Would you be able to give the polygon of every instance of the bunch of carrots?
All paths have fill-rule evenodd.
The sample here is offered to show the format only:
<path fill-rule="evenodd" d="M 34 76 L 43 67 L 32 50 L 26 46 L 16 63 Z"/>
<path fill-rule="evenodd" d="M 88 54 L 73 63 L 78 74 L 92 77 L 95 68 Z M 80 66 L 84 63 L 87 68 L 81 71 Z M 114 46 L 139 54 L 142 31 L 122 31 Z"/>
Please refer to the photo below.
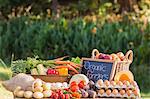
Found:
<path fill-rule="evenodd" d="M 70 70 L 76 73 L 76 74 L 80 73 L 76 70 L 81 68 L 81 65 L 79 64 L 74 63 L 70 61 L 55 61 L 56 66 L 53 68 L 57 69 L 64 68 L 68 68 L 68 70 Z"/>
<path fill-rule="evenodd" d="M 64 57 L 63 58 L 59 58 L 54 60 L 54 64 L 57 65 L 53 68 L 58 69 L 63 68 L 67 68 L 67 69 L 72 71 L 76 74 L 80 73 L 77 71 L 81 68 L 81 64 L 77 64 L 73 62 L 69 61 L 63 61 Z"/>

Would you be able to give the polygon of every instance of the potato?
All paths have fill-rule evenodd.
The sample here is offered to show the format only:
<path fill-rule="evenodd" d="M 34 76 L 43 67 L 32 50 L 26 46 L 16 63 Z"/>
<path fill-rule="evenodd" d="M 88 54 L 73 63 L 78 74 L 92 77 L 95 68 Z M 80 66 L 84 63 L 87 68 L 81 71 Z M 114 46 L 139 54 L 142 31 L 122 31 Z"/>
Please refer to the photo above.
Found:
<path fill-rule="evenodd" d="M 43 98 L 44 94 L 43 96 L 43 93 L 39 92 L 35 92 L 34 94 L 33 92 L 33 97 L 37 99 Z"/>
<path fill-rule="evenodd" d="M 17 92 L 17 97 L 21 98 L 24 97 L 24 92 L 25 91 L 21 90 Z"/>
<path fill-rule="evenodd" d="M 44 83 L 42 87 L 43 87 L 43 90 L 50 90 L 51 88 L 51 84 L 49 83 Z"/>
<path fill-rule="evenodd" d="M 36 92 L 43 92 L 43 87 L 37 86 L 39 87 L 35 87 L 33 91 Z"/>
<path fill-rule="evenodd" d="M 13 93 L 15 97 L 16 95 L 17 97 L 17 92 L 22 89 L 21 88 L 20 86 L 17 86 Z"/>
<path fill-rule="evenodd" d="M 31 91 L 25 91 L 24 93 L 24 97 L 27 98 L 32 98 L 33 92 Z"/>
<path fill-rule="evenodd" d="M 52 91 L 50 90 L 45 90 L 47 91 L 43 91 L 43 94 L 45 98 L 47 98 L 51 96 L 52 95 Z"/>
<path fill-rule="evenodd" d="M 34 83 L 34 87 L 38 87 L 42 86 L 42 81 L 39 79 L 37 79 Z"/>

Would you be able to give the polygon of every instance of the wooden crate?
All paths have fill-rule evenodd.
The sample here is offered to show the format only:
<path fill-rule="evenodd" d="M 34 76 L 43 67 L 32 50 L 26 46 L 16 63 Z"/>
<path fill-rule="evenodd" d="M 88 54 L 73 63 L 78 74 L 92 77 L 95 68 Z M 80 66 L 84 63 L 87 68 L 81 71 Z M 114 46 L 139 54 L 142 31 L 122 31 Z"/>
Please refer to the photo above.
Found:
<path fill-rule="evenodd" d="M 38 78 L 46 82 L 51 82 L 49 83 L 58 82 L 68 82 L 69 80 L 70 75 L 69 77 L 69 75 L 67 76 L 53 75 L 30 75 L 33 76 L 35 79 Z"/>

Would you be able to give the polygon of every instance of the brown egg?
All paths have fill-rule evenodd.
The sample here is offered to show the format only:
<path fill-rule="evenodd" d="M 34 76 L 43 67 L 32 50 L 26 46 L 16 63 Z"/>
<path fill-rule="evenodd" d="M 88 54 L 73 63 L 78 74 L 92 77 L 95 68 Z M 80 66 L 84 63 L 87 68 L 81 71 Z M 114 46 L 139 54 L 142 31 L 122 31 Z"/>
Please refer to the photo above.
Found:
<path fill-rule="evenodd" d="M 117 85 L 122 86 L 123 86 L 123 84 L 120 80 L 119 82 L 118 80 Z"/>
<path fill-rule="evenodd" d="M 98 85 L 102 86 L 103 84 L 103 80 L 101 79 L 97 81 Z"/>
<path fill-rule="evenodd" d="M 125 90 L 121 89 L 123 90 L 120 90 L 120 94 L 123 95 L 125 94 Z"/>
<path fill-rule="evenodd" d="M 114 86 L 116 86 L 116 82 L 115 81 L 111 81 L 111 85 Z"/>
<path fill-rule="evenodd" d="M 118 90 L 117 89 L 113 89 L 112 93 L 115 95 L 119 94 L 118 93 Z"/>
<path fill-rule="evenodd" d="M 109 95 L 111 94 L 111 90 L 109 88 L 107 91 L 106 89 L 106 94 Z"/>
<path fill-rule="evenodd" d="M 131 86 L 132 84 L 135 88 L 137 85 L 136 81 L 131 81 Z"/>
<path fill-rule="evenodd" d="M 126 92 L 129 97 L 132 93 L 132 91 L 131 90 L 127 90 L 127 92 Z"/>
<path fill-rule="evenodd" d="M 100 89 L 98 92 L 100 92 L 98 93 L 102 95 L 105 91 L 104 89 Z"/>
<path fill-rule="evenodd" d="M 110 82 L 107 80 L 105 80 L 104 83 L 107 87 L 108 86 L 110 85 Z"/>
<path fill-rule="evenodd" d="M 129 86 L 130 86 L 130 82 L 128 81 L 124 81 L 124 85 Z"/>
<path fill-rule="evenodd" d="M 139 94 L 138 90 L 134 90 L 133 93 L 135 96 L 138 96 Z"/>

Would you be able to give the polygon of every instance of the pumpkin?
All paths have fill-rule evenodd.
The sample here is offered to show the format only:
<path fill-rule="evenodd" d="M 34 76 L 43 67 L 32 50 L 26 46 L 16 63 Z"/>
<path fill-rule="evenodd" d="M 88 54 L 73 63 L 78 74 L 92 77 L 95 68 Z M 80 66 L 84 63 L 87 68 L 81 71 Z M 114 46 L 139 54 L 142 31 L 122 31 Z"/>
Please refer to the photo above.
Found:
<path fill-rule="evenodd" d="M 134 81 L 134 78 L 132 72 L 128 71 L 121 71 L 117 73 L 116 74 L 114 78 L 115 81 L 123 81 L 121 82 L 126 81 L 130 81 L 128 82 Z"/>

